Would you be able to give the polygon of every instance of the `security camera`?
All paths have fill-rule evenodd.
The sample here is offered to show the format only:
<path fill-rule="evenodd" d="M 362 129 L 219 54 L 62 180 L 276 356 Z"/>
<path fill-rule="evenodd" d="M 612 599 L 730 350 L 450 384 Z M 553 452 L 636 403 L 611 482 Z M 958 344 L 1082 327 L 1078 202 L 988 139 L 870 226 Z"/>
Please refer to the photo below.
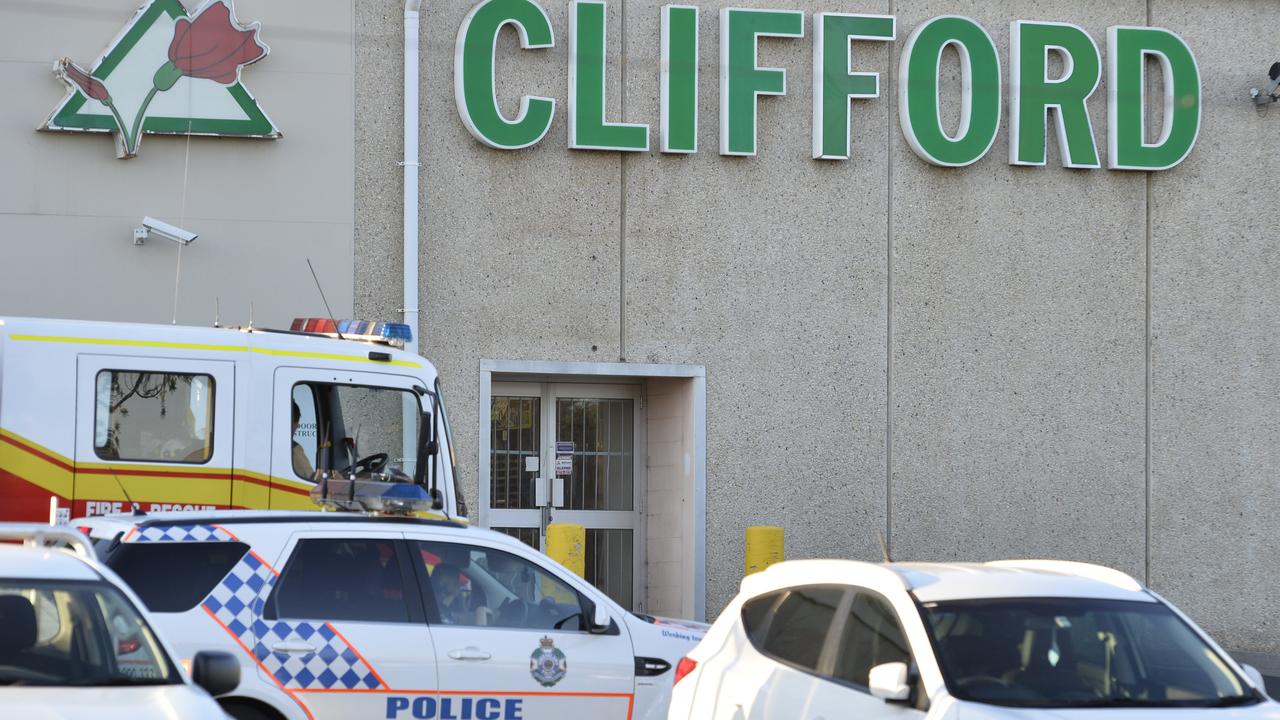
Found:
<path fill-rule="evenodd" d="M 134 229 L 134 245 L 141 245 L 153 234 L 163 238 L 171 240 L 185 246 L 190 244 L 198 238 L 198 234 L 183 229 L 148 216 L 143 219 L 141 228 Z"/>
<path fill-rule="evenodd" d="M 1257 88 L 1252 88 L 1250 92 L 1252 98 L 1257 106 L 1263 106 L 1280 100 L 1280 96 L 1277 92 L 1280 88 L 1280 62 L 1276 62 L 1270 67 L 1269 74 L 1270 82 L 1265 91 L 1260 90 Z"/>

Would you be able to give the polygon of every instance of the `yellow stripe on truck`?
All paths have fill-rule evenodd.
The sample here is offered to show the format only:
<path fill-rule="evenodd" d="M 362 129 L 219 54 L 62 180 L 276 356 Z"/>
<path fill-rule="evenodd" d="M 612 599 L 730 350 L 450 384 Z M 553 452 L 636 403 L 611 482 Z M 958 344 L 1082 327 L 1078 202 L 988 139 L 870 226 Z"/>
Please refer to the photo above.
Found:
<path fill-rule="evenodd" d="M 136 347 L 159 349 L 190 350 L 210 352 L 254 353 L 271 356 L 315 359 L 345 362 L 355 362 L 416 368 L 423 367 L 420 363 L 403 360 L 379 361 L 363 356 L 280 350 L 247 346 L 165 342 L 161 341 L 154 341 L 24 335 L 15 335 L 7 336 L 14 341 L 58 343 L 109 346 Z"/>

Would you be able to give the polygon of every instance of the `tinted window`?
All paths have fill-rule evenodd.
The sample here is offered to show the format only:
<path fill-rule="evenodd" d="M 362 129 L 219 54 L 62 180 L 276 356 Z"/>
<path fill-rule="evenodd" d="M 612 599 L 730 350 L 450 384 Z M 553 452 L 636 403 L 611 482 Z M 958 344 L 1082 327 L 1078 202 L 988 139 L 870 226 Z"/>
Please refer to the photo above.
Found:
<path fill-rule="evenodd" d="M 270 618 L 364 621 L 369 622 L 407 622 L 409 618 L 404 592 L 404 585 L 394 539 L 304 539 L 299 542 L 268 602 L 266 614 Z"/>
<path fill-rule="evenodd" d="M 833 676 L 863 688 L 867 687 L 870 670 L 877 665 L 894 662 L 910 663 L 908 646 L 892 608 L 883 600 L 869 593 L 861 592 L 856 595 L 848 613 L 836 654 Z"/>
<path fill-rule="evenodd" d="M 583 602 L 577 591 L 556 576 L 519 556 L 497 549 L 452 543 L 419 542 L 417 555 L 423 563 L 429 578 L 428 597 L 434 597 L 437 612 L 432 621 L 448 624 L 531 629 L 579 631 L 584 629 Z"/>
<path fill-rule="evenodd" d="M 1167 607 L 1157 602 L 1117 601 L 1082 598 L 1014 598 L 926 603 L 923 607 L 949 690 L 958 698 L 1000 705 L 1052 708 L 1087 707 L 1205 707 L 1255 703 L 1257 698 L 1203 639 Z"/>
<path fill-rule="evenodd" d="M 103 370 L 96 375 L 94 451 L 101 459 L 201 464 L 209 462 L 213 452 L 214 428 L 214 380 L 210 375 L 110 370 Z"/>
<path fill-rule="evenodd" d="M 106 564 L 128 584 L 152 612 L 184 612 L 192 609 L 204 599 L 246 553 L 248 546 L 241 543 L 225 542 L 187 543 L 137 543 L 119 544 L 107 557 Z"/>
<path fill-rule="evenodd" d="M 743 622 L 752 643 L 761 653 L 809 671 L 816 671 L 828 632 L 846 589 L 838 586 L 817 586 L 790 589 L 748 601 L 743 607 Z"/>

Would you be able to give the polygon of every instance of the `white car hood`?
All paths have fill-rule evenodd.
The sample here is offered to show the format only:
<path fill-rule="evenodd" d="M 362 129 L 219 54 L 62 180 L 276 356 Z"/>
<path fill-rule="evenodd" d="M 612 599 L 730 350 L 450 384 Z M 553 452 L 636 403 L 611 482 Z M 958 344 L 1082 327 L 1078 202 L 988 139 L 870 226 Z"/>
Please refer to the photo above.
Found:
<path fill-rule="evenodd" d="M 201 691 L 180 684 L 159 686 L 84 688 L 52 687 L 0 687 L 0 706 L 5 717 L 26 720 L 224 720 L 226 716 L 214 700 Z"/>
<path fill-rule="evenodd" d="M 1280 705 L 1270 700 L 1256 705 L 1226 708 L 1100 708 L 1078 709 L 1032 709 L 1004 708 L 967 702 L 956 705 L 955 720 L 1280 720 Z"/>

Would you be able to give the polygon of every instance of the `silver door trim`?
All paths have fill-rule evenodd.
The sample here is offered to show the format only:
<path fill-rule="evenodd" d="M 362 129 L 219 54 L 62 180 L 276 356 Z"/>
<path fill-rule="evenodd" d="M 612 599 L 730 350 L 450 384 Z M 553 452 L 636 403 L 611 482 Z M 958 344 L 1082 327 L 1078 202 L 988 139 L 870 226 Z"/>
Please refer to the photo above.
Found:
<path fill-rule="evenodd" d="M 584 382 L 614 378 L 644 379 L 649 378 L 689 378 L 693 382 L 694 402 L 693 433 L 695 464 L 693 495 L 693 585 L 687 596 L 694 611 L 694 620 L 706 621 L 706 372 L 701 365 L 541 361 L 481 359 L 478 400 L 478 441 L 477 465 L 478 487 L 477 510 L 479 527 L 490 527 L 489 510 L 489 463 L 493 374 L 541 376 L 545 382 L 575 382 L 568 377 L 580 378 Z"/>

